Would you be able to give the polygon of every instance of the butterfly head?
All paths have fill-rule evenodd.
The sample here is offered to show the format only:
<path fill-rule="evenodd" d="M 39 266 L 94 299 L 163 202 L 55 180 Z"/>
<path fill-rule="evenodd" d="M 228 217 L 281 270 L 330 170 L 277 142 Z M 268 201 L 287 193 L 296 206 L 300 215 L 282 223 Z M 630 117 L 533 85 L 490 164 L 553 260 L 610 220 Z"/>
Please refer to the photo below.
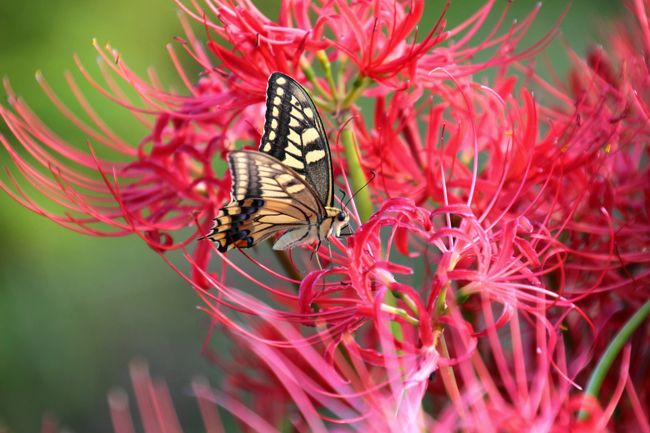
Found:
<path fill-rule="evenodd" d="M 340 209 L 332 207 L 328 207 L 327 210 L 328 217 L 331 218 L 331 224 L 328 236 L 333 234 L 338 237 L 341 235 L 341 231 L 348 225 L 349 221 L 349 217 L 348 213 Z"/>

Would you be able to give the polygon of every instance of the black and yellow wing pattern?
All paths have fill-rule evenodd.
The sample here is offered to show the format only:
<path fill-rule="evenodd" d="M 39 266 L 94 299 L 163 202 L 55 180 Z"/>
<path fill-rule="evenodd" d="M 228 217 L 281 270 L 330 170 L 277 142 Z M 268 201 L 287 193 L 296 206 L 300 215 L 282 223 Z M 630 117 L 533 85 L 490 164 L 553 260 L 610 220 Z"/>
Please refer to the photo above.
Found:
<path fill-rule="evenodd" d="M 334 232 L 337 236 L 348 221 L 347 213 L 331 206 L 333 198 L 332 169 L 329 147 L 322 122 L 313 103 L 304 89 L 295 80 L 277 71 L 268 78 L 266 111 L 264 131 L 258 151 L 236 151 L 229 153 L 228 160 L 232 181 L 230 203 L 221 209 L 215 218 L 212 230 L 206 237 L 219 244 L 218 249 L 223 252 L 233 248 L 243 248 L 250 247 L 277 233 L 285 232 L 274 245 L 273 249 L 283 249 L 322 240 Z"/>
<path fill-rule="evenodd" d="M 322 121 L 313 102 L 302 86 L 292 78 L 276 71 L 269 77 L 267 91 L 265 124 L 259 150 L 272 156 L 301 175 L 312 187 L 317 193 L 324 206 L 331 206 L 333 199 L 333 190 L 332 167 L 329 145 Z"/>
<path fill-rule="evenodd" d="M 228 160 L 232 178 L 231 202 L 221 210 L 215 219 L 215 226 L 208 238 L 219 243 L 219 250 L 223 252 L 234 247 L 250 247 L 276 233 L 287 230 L 302 231 L 306 238 L 310 228 L 318 223 L 319 216 L 325 215 L 325 210 L 314 191 L 296 172 L 265 153 L 253 151 L 238 151 L 229 153 Z"/>

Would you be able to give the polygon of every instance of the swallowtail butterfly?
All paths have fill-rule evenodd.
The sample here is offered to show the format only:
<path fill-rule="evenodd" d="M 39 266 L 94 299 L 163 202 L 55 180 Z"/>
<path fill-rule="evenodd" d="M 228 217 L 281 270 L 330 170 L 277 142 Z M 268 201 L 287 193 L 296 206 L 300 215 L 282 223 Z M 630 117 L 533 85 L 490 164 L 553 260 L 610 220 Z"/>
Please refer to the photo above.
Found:
<path fill-rule="evenodd" d="M 349 216 L 346 212 L 333 206 L 333 191 L 332 164 L 328 142 L 322 121 L 312 100 L 300 84 L 285 74 L 275 72 L 268 78 L 264 131 L 258 151 L 233 151 L 228 154 L 228 163 L 232 179 L 231 200 L 216 216 L 212 230 L 206 237 L 217 243 L 219 251 L 224 252 L 236 247 L 243 248 L 250 247 L 279 232 L 285 232 L 274 244 L 273 249 L 284 250 L 300 245 L 320 242 L 333 234 L 339 236 L 343 228 L 348 224 Z"/>

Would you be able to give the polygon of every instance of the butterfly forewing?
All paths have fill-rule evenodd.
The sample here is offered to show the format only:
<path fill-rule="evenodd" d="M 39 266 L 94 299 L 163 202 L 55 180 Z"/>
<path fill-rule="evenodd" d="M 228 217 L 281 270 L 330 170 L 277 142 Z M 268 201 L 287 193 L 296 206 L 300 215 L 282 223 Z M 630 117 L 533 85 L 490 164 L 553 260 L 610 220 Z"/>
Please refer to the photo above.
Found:
<path fill-rule="evenodd" d="M 234 247 L 250 247 L 276 233 L 287 230 L 299 230 L 306 235 L 312 232 L 312 228 L 318 226 L 326 211 L 312 187 L 303 180 L 300 175 L 274 158 L 261 152 L 249 151 L 235 151 L 228 155 L 230 172 L 232 177 L 231 202 L 221 210 L 215 219 L 215 224 L 208 238 L 219 243 L 219 250 L 224 252 Z M 285 244 L 280 244 L 277 248 L 282 248 Z M 286 243 L 286 248 L 293 245 Z"/>
<path fill-rule="evenodd" d="M 267 91 L 265 126 L 259 150 L 272 156 L 299 174 L 312 188 L 316 192 L 322 206 L 331 206 L 333 199 L 332 170 L 329 147 L 322 121 L 313 102 L 303 87 L 293 79 L 279 72 L 275 72 L 269 77 Z"/>

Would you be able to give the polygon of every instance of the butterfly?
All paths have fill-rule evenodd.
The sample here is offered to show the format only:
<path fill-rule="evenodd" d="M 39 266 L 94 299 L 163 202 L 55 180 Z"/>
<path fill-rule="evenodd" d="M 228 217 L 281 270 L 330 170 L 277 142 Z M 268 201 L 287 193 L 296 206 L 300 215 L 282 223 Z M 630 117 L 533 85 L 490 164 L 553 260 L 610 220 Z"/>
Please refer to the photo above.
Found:
<path fill-rule="evenodd" d="M 233 248 L 244 248 L 251 247 L 277 233 L 284 232 L 274 244 L 272 249 L 283 250 L 325 240 L 331 235 L 340 236 L 341 230 L 348 225 L 349 215 L 344 211 L 333 206 L 333 193 L 332 164 L 329 146 L 322 121 L 313 102 L 303 87 L 291 77 L 279 72 L 274 72 L 269 76 L 266 94 L 266 109 L 264 129 L 258 151 L 244 150 L 228 153 L 228 164 L 232 179 L 231 201 L 217 213 L 211 232 L 205 237 L 217 243 L 219 251 L 225 252 Z"/>

